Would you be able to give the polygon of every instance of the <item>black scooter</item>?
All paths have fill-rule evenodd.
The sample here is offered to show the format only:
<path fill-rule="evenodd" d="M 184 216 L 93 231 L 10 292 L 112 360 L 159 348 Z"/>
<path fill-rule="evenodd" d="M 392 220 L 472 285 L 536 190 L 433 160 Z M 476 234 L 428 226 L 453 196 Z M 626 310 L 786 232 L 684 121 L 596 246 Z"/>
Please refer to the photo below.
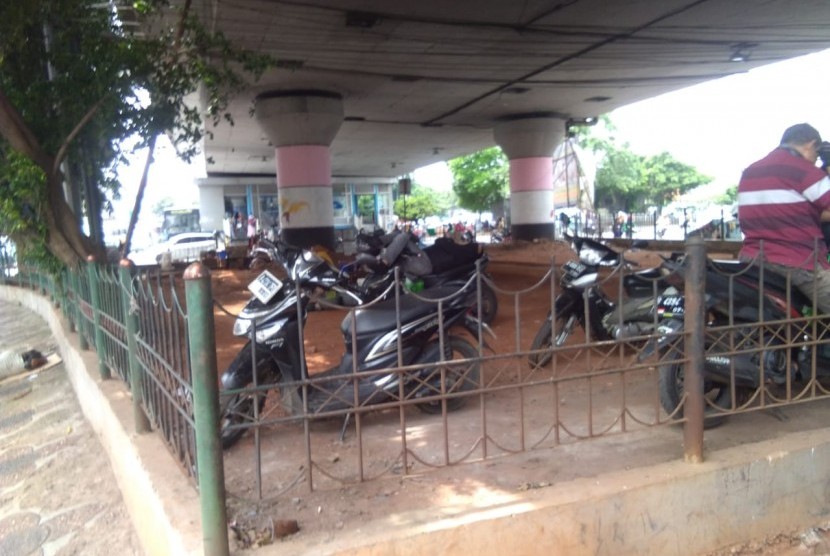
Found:
<path fill-rule="evenodd" d="M 395 269 L 400 267 L 402 260 L 395 261 L 391 267 L 383 264 L 376 258 L 382 247 L 377 247 L 381 236 L 376 233 L 368 234 L 361 230 L 357 244 L 360 251 L 354 261 L 338 269 L 323 253 L 318 254 L 321 260 L 314 272 L 314 283 L 331 292 L 335 303 L 347 307 L 354 307 L 381 300 L 394 298 L 396 289 L 403 293 L 415 292 L 440 286 L 460 288 L 467 287 L 471 280 L 475 281 L 476 275 L 480 271 L 484 277 L 491 278 L 486 271 L 489 259 L 485 253 L 481 253 L 476 261 L 456 265 L 443 271 L 419 277 L 411 277 L 401 273 L 400 280 Z M 498 310 L 498 300 L 495 292 L 486 281 L 481 281 L 481 320 L 488 325 L 492 324 Z M 261 239 L 252 253 L 254 260 L 263 261 L 282 262 L 276 255 L 280 241 L 273 242 Z M 478 312 L 477 305 L 471 309 L 476 316 Z M 256 268 L 265 266 L 259 263 Z"/>
<path fill-rule="evenodd" d="M 560 283 L 561 289 L 554 301 L 553 311 L 549 311 L 547 316 L 532 342 L 529 363 L 532 369 L 547 365 L 553 357 L 553 348 L 563 346 L 578 326 L 589 332 L 591 341 L 602 341 L 640 337 L 650 334 L 656 326 L 655 305 L 656 293 L 665 291 L 672 287 L 663 280 L 663 273 L 660 267 L 631 272 L 636 264 L 625 259 L 622 254 L 599 242 L 589 238 L 565 235 L 579 257 L 579 261 L 567 261 L 562 265 Z M 602 290 L 599 273 L 601 267 L 621 267 L 627 272 L 623 277 L 624 303 L 620 307 Z M 647 246 L 646 241 L 635 241 L 632 247 L 641 248 Z"/>
<path fill-rule="evenodd" d="M 353 299 L 358 298 L 364 303 L 379 299 L 387 299 L 394 295 L 391 285 L 395 283 L 395 267 L 401 267 L 407 255 L 402 254 L 388 267 L 377 259 L 384 247 L 382 230 L 369 233 L 361 230 L 356 239 L 357 255 L 354 262 L 346 267 L 340 285 L 352 292 L 354 296 L 348 294 L 341 297 L 346 305 L 354 304 Z M 477 259 L 459 263 L 455 261 L 453 265 L 438 272 L 422 276 L 405 276 L 403 292 L 416 291 L 442 286 L 462 287 L 479 272 L 489 279 L 487 268 L 490 258 L 480 250 Z M 481 320 L 489 325 L 493 323 L 498 311 L 498 300 L 495 292 L 486 281 L 481 281 Z M 432 259 L 431 250 L 437 248 L 437 244 L 424 248 L 424 253 Z M 475 243 L 473 239 L 469 239 L 469 243 Z"/>
<path fill-rule="evenodd" d="M 819 338 L 813 338 L 814 324 L 807 320 L 813 311 L 813 302 L 797 288 L 788 288 L 785 277 L 751 263 L 735 261 L 719 261 L 708 259 L 706 264 L 705 305 L 707 315 L 704 364 L 705 426 L 710 428 L 722 424 L 724 411 L 733 409 L 733 399 L 739 405 L 752 398 L 753 393 L 763 385 L 783 385 L 788 382 L 810 380 L 814 364 L 817 378 L 830 378 L 830 346 L 818 339 L 827 335 L 828 321 L 820 318 L 816 324 Z M 662 322 L 658 329 L 660 334 L 641 355 L 643 359 L 655 351 L 660 352 L 659 375 L 660 402 L 664 410 L 673 417 L 682 417 L 682 404 L 684 397 L 684 343 L 682 335 L 685 315 L 685 297 L 682 292 L 663 296 L 658 300 L 657 310 Z M 680 287 L 686 267 L 682 260 L 665 263 L 677 276 Z"/>
<path fill-rule="evenodd" d="M 241 312 L 234 326 L 234 334 L 251 338 L 221 377 L 220 418 L 223 448 L 231 447 L 247 431 L 245 426 L 266 403 L 262 390 L 252 390 L 255 367 L 257 384 L 279 387 L 286 411 L 297 414 L 302 412 L 321 417 L 348 409 L 385 403 L 410 401 L 427 413 L 457 410 L 466 403 L 469 391 L 479 387 L 479 350 L 465 338 L 453 332 L 462 328 L 478 337 L 480 328 L 490 330 L 469 311 L 475 302 L 475 281 L 462 288 L 452 286 L 429 289 L 417 294 L 403 295 L 354 310 L 341 323 L 346 351 L 337 367 L 308 377 L 300 347 L 300 336 L 314 291 L 327 285 L 325 260 L 309 251 L 278 244 L 278 253 L 290 275 L 283 283 L 268 272 L 260 275 L 251 288 L 255 295 Z M 353 333 L 356 347 L 353 352 Z"/>

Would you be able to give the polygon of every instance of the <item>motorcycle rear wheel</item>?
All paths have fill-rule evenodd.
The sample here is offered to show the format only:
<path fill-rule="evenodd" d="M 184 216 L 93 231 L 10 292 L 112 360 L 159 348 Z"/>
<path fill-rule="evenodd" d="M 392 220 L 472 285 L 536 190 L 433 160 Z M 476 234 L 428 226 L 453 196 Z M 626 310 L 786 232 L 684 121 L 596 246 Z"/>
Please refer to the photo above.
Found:
<path fill-rule="evenodd" d="M 247 428 L 239 428 L 228 430 L 231 425 L 235 425 L 254 422 L 254 416 L 255 398 L 258 402 L 258 412 L 262 413 L 266 400 L 267 392 L 261 391 L 257 393 L 241 392 L 230 396 L 220 397 L 219 418 L 221 443 L 224 450 L 232 446 L 247 432 Z M 225 372 L 226 375 L 235 376 L 241 374 L 248 377 L 241 388 L 248 389 L 253 387 L 253 375 L 251 370 L 245 370 L 243 374 L 239 369 L 246 366 L 250 369 L 252 362 L 251 343 L 248 343 L 237 355 Z M 270 376 L 272 369 L 263 370 L 264 365 L 274 366 L 273 361 L 263 359 L 262 364 L 258 365 L 260 369 L 259 376 Z"/>
<path fill-rule="evenodd" d="M 257 396 L 242 393 L 229 397 L 220 404 L 220 427 L 222 448 L 227 449 L 234 445 L 248 430 L 243 428 L 227 430 L 229 426 L 246 423 L 252 423 L 254 420 L 254 398 L 257 397 L 259 405 L 258 411 L 261 413 L 264 407 L 266 399 L 266 393 L 261 393 Z M 244 387 L 249 388 L 253 384 L 249 384 Z"/>
<path fill-rule="evenodd" d="M 662 407 L 669 414 L 679 419 L 683 417 L 683 407 L 675 411 L 684 399 L 684 365 L 682 351 L 674 347 L 670 347 L 671 352 L 661 358 L 659 369 L 659 394 Z M 709 380 L 704 380 L 704 429 L 710 429 L 719 426 L 725 422 L 728 417 L 722 413 L 732 408 L 732 393 L 730 384 Z"/>
<path fill-rule="evenodd" d="M 498 302 L 496 292 L 487 284 L 482 282 L 482 289 L 481 293 L 482 301 L 481 321 L 488 325 L 492 324 L 496 316 L 498 309 Z M 478 307 L 474 306 L 471 311 L 472 315 L 478 317 Z"/>
<path fill-rule="evenodd" d="M 553 329 L 553 323 L 551 319 L 547 318 L 537 333 L 533 341 L 530 350 L 537 353 L 531 353 L 528 358 L 529 365 L 533 369 L 537 369 L 545 366 L 550 363 L 553 357 L 553 353 L 552 349 L 554 345 L 562 345 L 573 332 L 567 328 L 567 319 L 563 316 L 558 316 L 555 322 L 555 329 Z"/>
<path fill-rule="evenodd" d="M 445 358 L 448 362 L 457 359 L 469 359 L 474 360 L 464 365 L 454 364 L 443 369 L 444 380 L 443 393 L 458 393 L 472 390 L 478 387 L 480 382 L 480 365 L 478 350 L 467 340 L 458 336 L 451 336 L 445 343 L 445 348 L 448 352 Z M 442 392 L 441 376 L 443 368 L 439 366 L 430 368 L 428 378 L 418 387 L 424 389 L 426 395 L 434 396 Z M 419 410 L 429 414 L 442 414 L 442 400 L 438 399 L 416 404 Z M 445 398 L 447 412 L 454 411 L 462 408 L 467 402 L 467 396 Z"/>

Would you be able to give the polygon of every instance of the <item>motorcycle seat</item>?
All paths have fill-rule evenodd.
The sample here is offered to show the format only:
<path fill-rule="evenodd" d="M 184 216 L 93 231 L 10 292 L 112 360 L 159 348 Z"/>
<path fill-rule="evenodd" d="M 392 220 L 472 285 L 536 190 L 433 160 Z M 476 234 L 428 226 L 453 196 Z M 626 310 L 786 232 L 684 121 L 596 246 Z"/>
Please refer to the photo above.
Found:
<path fill-rule="evenodd" d="M 757 284 L 761 277 L 761 267 L 753 263 L 741 261 L 711 261 L 713 267 L 720 272 L 727 275 L 739 275 L 746 280 Z M 768 268 L 764 268 L 763 276 L 764 278 L 764 287 L 769 288 L 773 288 L 780 291 L 786 291 L 787 287 L 786 276 L 776 273 Z"/>
<path fill-rule="evenodd" d="M 489 259 L 486 254 L 481 254 L 475 261 L 464 263 L 447 269 L 441 272 L 427 275 L 419 277 L 423 280 L 425 288 L 431 288 L 439 286 L 451 280 L 467 280 L 476 272 L 476 262 L 482 260 L 482 268 L 485 268 Z"/>
<path fill-rule="evenodd" d="M 424 275 L 419 278 L 423 280 L 425 288 L 430 288 L 441 285 L 449 280 L 453 280 L 462 278 L 467 279 L 475 272 L 475 264 L 465 264 L 445 271 L 437 274 Z"/>
<path fill-rule="evenodd" d="M 341 331 L 347 338 L 351 336 L 352 319 L 353 313 L 357 323 L 356 331 L 357 335 L 364 335 L 392 331 L 397 327 L 397 310 L 396 299 L 392 298 L 358 310 L 350 314 L 341 322 Z M 434 300 L 446 297 L 458 292 L 458 288 L 450 286 L 426 289 L 416 295 L 401 295 L 400 300 L 400 317 L 402 325 L 431 314 L 437 314 L 437 302 L 425 301 L 423 299 Z"/>
<path fill-rule="evenodd" d="M 668 286 L 659 267 L 655 267 L 635 272 L 630 274 L 626 274 L 623 278 L 624 289 L 629 296 L 651 296 L 655 290 L 655 282 L 657 285 L 657 290 L 663 290 Z"/>

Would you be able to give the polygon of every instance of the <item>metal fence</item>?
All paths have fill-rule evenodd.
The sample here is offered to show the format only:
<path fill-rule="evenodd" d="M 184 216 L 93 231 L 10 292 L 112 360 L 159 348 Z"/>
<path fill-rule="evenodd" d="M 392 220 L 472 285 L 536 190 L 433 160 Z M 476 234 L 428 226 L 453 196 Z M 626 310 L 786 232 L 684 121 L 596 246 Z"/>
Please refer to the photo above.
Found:
<path fill-rule="evenodd" d="M 732 307 L 729 319 L 713 322 L 706 308 L 705 244 L 699 239 L 688 240 L 684 276 L 664 274 L 647 279 L 653 308 L 658 307 L 667 278 L 684 289 L 685 311 L 680 329 L 665 326 L 666 315 L 653 310 L 651 325 L 619 335 L 607 319 L 597 323 L 587 294 L 582 297 L 583 306 L 566 323 L 556 299 L 563 293 L 561 261 L 553 261 L 532 286 L 518 291 L 506 290 L 482 273 L 474 279 L 495 289 L 500 296 L 499 339 L 490 346 L 481 327 L 474 333 L 442 329 L 441 359 L 432 363 L 364 371 L 355 365 L 347 380 L 305 372 L 306 357 L 301 328 L 298 347 L 304 378 L 250 384 L 242 389 L 218 393 L 213 312 L 210 278 L 201 265 L 191 266 L 185 275 L 157 272 L 136 274 L 130 268 L 88 264 L 52 277 L 27 269 L 3 266 L 3 284 L 39 289 L 59 306 L 82 343 L 97 351 L 101 378 L 119 377 L 132 395 L 136 431 L 157 430 L 185 472 L 199 480 L 206 547 L 226 547 L 225 488 L 237 499 L 278 500 L 302 490 L 335 488 L 384 476 L 426 473 L 432 469 L 482 461 L 673 423 L 684 424 L 684 456 L 691 461 L 702 459 L 704 423 L 730 415 L 827 397 L 820 362 L 830 359 L 830 326 L 826 319 L 795 305 L 794 296 L 784 298 L 786 318 L 747 321 Z M 234 395 L 253 400 L 253 418 L 234 425 L 250 433 L 221 459 L 218 406 Z M 625 268 L 608 268 L 595 287 L 616 304 L 604 317 L 623 319 L 628 300 L 624 295 Z M 356 393 L 361 384 L 375 383 L 380 391 L 389 380 L 402 386 L 381 404 L 369 403 Z M 531 310 L 548 307 L 551 315 L 531 338 L 524 333 Z M 723 270 L 722 287 L 730 293 L 747 285 L 747 274 Z M 663 392 L 670 378 L 683 381 L 673 411 L 667 411 Z M 344 326 L 344 345 L 356 361 L 355 327 Z M 347 321 L 361 318 L 360 310 L 329 306 Z M 474 350 L 452 349 L 454 335 L 464 335 Z M 725 379 L 713 394 L 710 373 L 718 367 Z M 416 370 L 421 385 L 417 390 L 403 388 Z M 331 441 L 339 437 L 348 440 L 337 444 L 335 459 Z M 574 326 L 564 343 L 564 326 Z M 448 303 L 433 298 L 423 303 Z M 708 280 L 717 280 L 710 268 Z"/>

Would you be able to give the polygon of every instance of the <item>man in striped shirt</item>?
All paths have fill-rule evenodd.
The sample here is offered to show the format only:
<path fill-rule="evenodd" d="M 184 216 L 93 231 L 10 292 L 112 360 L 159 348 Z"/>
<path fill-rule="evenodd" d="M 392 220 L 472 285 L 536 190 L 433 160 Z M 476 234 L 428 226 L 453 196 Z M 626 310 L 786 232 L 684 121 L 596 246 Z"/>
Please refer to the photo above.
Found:
<path fill-rule="evenodd" d="M 791 273 L 792 283 L 814 300 L 820 312 L 830 313 L 830 265 L 827 260 L 828 252 L 821 229 L 822 213 L 826 212 L 825 219 L 830 218 L 830 177 L 816 165 L 822 140 L 818 131 L 806 123 L 790 126 L 783 134 L 780 145 L 765 157 L 749 166 L 743 173 L 738 188 L 738 216 L 745 240 L 739 257 L 744 260 L 754 260 L 762 254 L 766 268 L 781 274 Z"/>

